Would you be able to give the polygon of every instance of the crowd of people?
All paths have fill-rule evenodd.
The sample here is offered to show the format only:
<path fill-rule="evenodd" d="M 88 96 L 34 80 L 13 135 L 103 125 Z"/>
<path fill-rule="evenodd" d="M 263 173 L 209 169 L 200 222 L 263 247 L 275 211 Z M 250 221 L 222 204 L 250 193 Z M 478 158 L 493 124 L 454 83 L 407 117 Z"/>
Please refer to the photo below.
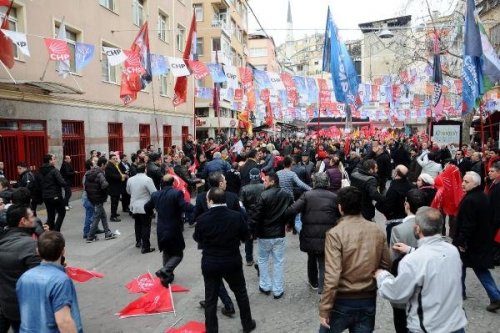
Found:
<path fill-rule="evenodd" d="M 88 243 L 94 243 L 102 233 L 106 241 L 118 237 L 110 229 L 104 204 L 110 199 L 109 222 L 120 222 L 119 205 L 122 213 L 131 215 L 135 223 L 135 245 L 144 255 L 155 251 L 150 241 L 152 219 L 156 218 L 158 247 L 162 254 L 162 266 L 156 273 L 166 288 L 175 278 L 174 271 L 183 260 L 185 226 L 194 228 L 193 237 L 202 251 L 201 263 L 206 298 L 199 303 L 204 308 L 206 332 L 218 332 L 217 299 L 223 302 L 222 315 L 233 316 L 236 310 L 223 282 L 227 282 L 236 299 L 244 333 L 254 330 L 257 324 L 252 316 L 242 264 L 254 266 L 259 277 L 258 291 L 277 300 L 285 295 L 284 263 L 287 231 L 298 235 L 301 251 L 307 253 L 306 273 L 310 288 L 321 295 L 319 308 L 320 332 L 341 332 L 345 329 L 370 331 L 374 329 L 377 293 L 392 302 L 395 332 L 463 332 L 467 322 L 461 303 L 467 298 L 464 280 L 468 268 L 472 268 L 489 297 L 486 310 L 494 312 L 500 308 L 500 292 L 489 270 L 500 263 L 500 154 L 493 141 L 484 147 L 464 145 L 460 147 L 434 145 L 423 138 L 401 136 L 383 140 L 374 137 L 357 139 L 248 137 L 244 132 L 240 137 L 209 139 L 200 144 L 189 135 L 181 147 L 172 146 L 162 155 L 151 145 L 128 156 L 122 152 L 101 153 L 93 150 L 85 164 L 85 174 L 74 170 L 70 156 L 65 156 L 59 170 L 56 155 L 47 154 L 37 171 L 32 171 L 23 160 L 17 164 L 18 180 L 7 180 L 0 164 L 0 332 L 27 330 L 39 324 L 82 330 L 74 286 L 61 275 L 65 243 L 61 231 L 66 213 L 70 210 L 71 186 L 75 177 L 82 177 L 84 214 L 82 218 L 82 237 Z M 43 203 L 47 212 L 46 222 L 36 218 L 37 207 Z M 386 218 L 385 230 L 375 223 L 376 209 Z M 45 282 L 56 293 L 49 299 L 40 291 Z M 31 310 L 36 302 L 42 302 L 44 315 L 34 314 Z M 239 244 L 244 244 L 245 262 L 241 257 Z"/>

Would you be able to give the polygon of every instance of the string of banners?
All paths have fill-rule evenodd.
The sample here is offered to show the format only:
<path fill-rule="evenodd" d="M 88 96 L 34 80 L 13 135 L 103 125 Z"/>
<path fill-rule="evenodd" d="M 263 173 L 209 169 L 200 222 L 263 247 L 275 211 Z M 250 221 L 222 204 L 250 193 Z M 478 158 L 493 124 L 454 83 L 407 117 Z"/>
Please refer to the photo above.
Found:
<path fill-rule="evenodd" d="M 217 63 L 205 63 L 193 57 L 185 59 L 150 53 L 147 26 L 146 21 L 129 50 L 103 46 L 102 49 L 110 66 L 122 66 L 122 74 L 120 95 L 125 105 L 135 101 L 138 92 L 151 82 L 153 76 L 170 75 L 175 78 L 193 76 L 197 81 L 209 76 L 214 83 L 221 84 L 220 99 L 228 102 L 234 110 L 253 111 L 257 119 L 264 118 L 271 112 L 274 120 L 310 119 L 314 117 L 346 117 L 346 104 L 336 102 L 331 79 L 317 78 L 265 71 L 247 67 L 238 67 Z M 432 67 L 428 65 L 422 68 L 413 68 L 392 76 L 388 75 L 359 85 L 356 103 L 349 105 L 353 117 L 393 123 L 407 119 L 424 119 L 432 116 L 437 120 L 447 117 L 459 117 L 462 111 L 462 81 L 458 79 L 444 80 L 442 90 L 444 100 L 443 107 L 435 110 L 431 106 L 434 86 L 431 81 Z M 60 75 L 68 75 L 70 71 L 70 60 L 74 62 L 76 71 L 81 71 L 92 62 L 95 54 L 95 46 L 87 43 L 76 42 L 73 60 L 65 36 L 64 23 L 61 23 L 57 38 L 43 38 L 50 60 L 58 62 L 57 69 Z M 25 33 L 1 29 L 1 33 L 11 40 L 25 56 L 30 57 L 29 45 Z M 500 110 L 500 98 L 497 93 L 485 95 L 484 106 L 486 113 Z M 196 86 L 195 96 L 200 99 L 212 100 L 214 96 L 214 87 Z"/>

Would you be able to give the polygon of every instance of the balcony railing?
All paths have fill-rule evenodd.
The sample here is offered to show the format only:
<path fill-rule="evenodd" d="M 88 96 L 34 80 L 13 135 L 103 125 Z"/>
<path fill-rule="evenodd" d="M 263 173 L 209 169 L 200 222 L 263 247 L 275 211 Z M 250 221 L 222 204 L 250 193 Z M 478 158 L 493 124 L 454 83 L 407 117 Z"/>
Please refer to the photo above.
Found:
<path fill-rule="evenodd" d="M 220 28 L 230 39 L 232 36 L 232 34 L 233 30 L 228 23 L 223 20 L 218 20 L 214 19 L 216 20 L 212 20 L 211 26 L 213 27 L 211 28 Z"/>

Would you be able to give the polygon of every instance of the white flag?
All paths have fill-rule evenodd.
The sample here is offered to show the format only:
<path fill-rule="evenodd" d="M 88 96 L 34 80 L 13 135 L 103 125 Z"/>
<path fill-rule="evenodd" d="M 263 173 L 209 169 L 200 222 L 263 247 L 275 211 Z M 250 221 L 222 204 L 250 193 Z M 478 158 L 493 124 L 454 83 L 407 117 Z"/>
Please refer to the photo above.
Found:
<path fill-rule="evenodd" d="M 237 72 L 238 72 L 237 68 L 234 66 L 224 65 L 224 69 L 225 75 L 227 79 L 228 87 L 235 89 L 239 88 L 238 80 L 238 76 Z"/>
<path fill-rule="evenodd" d="M 186 76 L 190 75 L 190 71 L 188 70 L 187 66 L 183 60 L 184 59 L 173 57 L 167 57 L 168 59 L 170 70 L 173 76 L 176 77 Z"/>
<path fill-rule="evenodd" d="M 8 38 L 12 40 L 23 54 L 30 57 L 30 53 L 28 47 L 26 36 L 26 34 L 14 31 L 2 29 L 1 30 Z"/>
<path fill-rule="evenodd" d="M 70 60 L 68 59 L 66 60 L 58 61 L 57 64 L 57 70 L 60 76 L 65 77 L 70 74 Z M 61 40 L 66 41 L 66 31 L 64 22 L 64 18 L 60 25 L 58 35 L 57 34 L 57 39 Z"/>
<path fill-rule="evenodd" d="M 279 74 L 274 72 L 267 72 L 268 77 L 272 85 L 274 90 L 284 90 L 286 89 L 283 83 Z"/>
<path fill-rule="evenodd" d="M 103 46 L 104 53 L 106 54 L 108 61 L 109 65 L 114 66 L 116 66 L 124 62 L 127 58 L 126 54 L 124 53 L 122 49 L 109 47 L 105 47 Z"/>
<path fill-rule="evenodd" d="M 236 152 L 234 153 L 240 154 L 241 152 L 244 148 L 243 144 L 241 140 L 240 140 L 232 146 L 230 150 L 232 152 Z"/>

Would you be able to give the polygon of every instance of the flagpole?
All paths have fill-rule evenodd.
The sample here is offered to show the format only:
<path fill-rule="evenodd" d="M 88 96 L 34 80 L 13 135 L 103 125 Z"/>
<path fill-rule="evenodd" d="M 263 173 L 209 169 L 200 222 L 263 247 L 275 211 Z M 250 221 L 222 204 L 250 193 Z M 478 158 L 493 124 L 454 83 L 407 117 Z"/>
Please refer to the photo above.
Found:
<path fill-rule="evenodd" d="M 176 318 L 176 313 L 174 301 L 172 293 L 172 287 L 170 283 L 168 284 L 168 288 L 170 295 L 170 299 L 171 297 L 172 304 L 174 315 Z"/>
<path fill-rule="evenodd" d="M 1 60 L 0 62 L 7 73 L 12 81 L 15 83 L 13 84 L 17 84 L 16 80 L 14 78 L 6 66 Z"/>
<path fill-rule="evenodd" d="M 194 76 L 193 77 L 193 137 L 195 141 L 197 139 L 196 132 L 196 101 L 195 103 L 196 97 L 195 95 L 196 91 L 196 82 Z"/>

